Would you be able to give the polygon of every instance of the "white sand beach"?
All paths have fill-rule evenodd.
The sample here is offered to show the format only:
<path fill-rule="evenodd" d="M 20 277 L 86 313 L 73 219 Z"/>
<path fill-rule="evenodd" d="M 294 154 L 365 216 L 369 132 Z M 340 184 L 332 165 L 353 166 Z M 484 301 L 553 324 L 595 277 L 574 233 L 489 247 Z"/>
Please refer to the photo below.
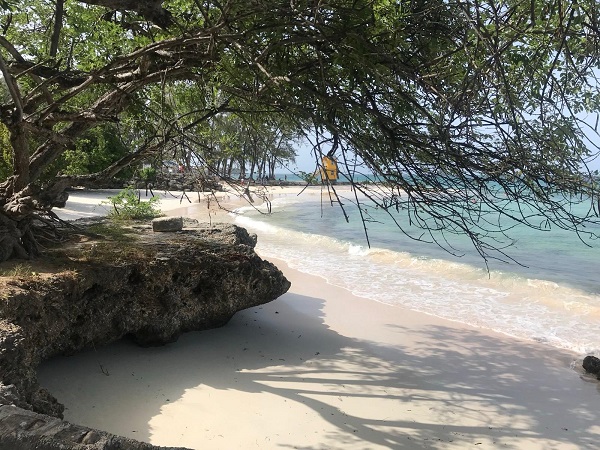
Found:
<path fill-rule="evenodd" d="M 52 211 L 60 218 L 64 220 L 73 220 L 81 218 L 104 216 L 108 214 L 111 208 L 109 197 L 115 196 L 121 191 L 117 189 L 85 190 L 69 190 L 69 198 L 65 208 L 56 208 Z M 172 191 L 168 192 L 164 191 L 147 192 L 140 190 L 140 196 L 142 200 L 147 200 L 152 197 L 152 194 L 160 198 L 160 207 L 165 213 L 177 209 L 182 209 L 195 203 L 197 207 L 199 201 L 206 197 L 201 197 L 196 193 L 187 193 L 176 191 Z"/>
<path fill-rule="evenodd" d="M 595 449 L 600 441 L 600 383 L 572 365 L 580 355 L 426 315 L 356 297 L 350 292 L 327 283 L 324 279 L 291 269 L 282 261 L 273 261 L 293 283 L 289 292 L 272 303 L 240 312 L 223 328 L 185 334 L 176 343 L 158 348 L 143 349 L 124 341 L 69 357 L 60 357 L 43 364 L 39 372 L 40 383 L 66 405 L 65 419 L 157 445 L 187 447 L 193 449 L 470 449 Z M 191 204 L 165 194 L 161 207 L 170 215 L 185 215 L 203 220 L 219 221 L 227 216 L 191 197 Z M 96 205 L 111 192 L 73 192 L 65 210 L 55 210 L 62 218 L 102 214 Z M 240 201 L 235 194 L 222 194 L 223 203 Z M 274 188 L 274 195 L 292 192 L 299 188 Z"/>

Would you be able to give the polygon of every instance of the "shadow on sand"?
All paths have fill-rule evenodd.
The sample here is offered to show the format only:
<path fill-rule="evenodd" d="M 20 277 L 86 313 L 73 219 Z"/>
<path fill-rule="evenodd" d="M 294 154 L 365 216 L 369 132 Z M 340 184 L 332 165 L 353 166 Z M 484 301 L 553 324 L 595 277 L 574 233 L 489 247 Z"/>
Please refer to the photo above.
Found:
<path fill-rule="evenodd" d="M 143 349 L 125 341 L 70 357 L 59 357 L 45 363 L 39 370 L 40 383 L 68 407 L 65 419 L 156 444 L 199 448 L 296 448 L 300 449 L 363 448 L 463 448 L 476 445 L 480 448 L 594 448 L 600 435 L 597 385 L 581 380 L 577 374 L 537 353 L 544 347 L 520 342 L 509 347 L 510 340 L 497 340 L 476 330 L 437 326 L 416 329 L 386 324 L 393 341 L 385 344 L 344 336 L 330 329 L 324 321 L 323 301 L 288 293 L 274 303 L 240 312 L 224 328 L 186 334 L 176 343 L 160 348 Z M 248 442 L 237 447 L 230 438 L 235 434 L 248 436 Z M 402 345 L 406 334 L 411 333 L 411 346 Z"/>

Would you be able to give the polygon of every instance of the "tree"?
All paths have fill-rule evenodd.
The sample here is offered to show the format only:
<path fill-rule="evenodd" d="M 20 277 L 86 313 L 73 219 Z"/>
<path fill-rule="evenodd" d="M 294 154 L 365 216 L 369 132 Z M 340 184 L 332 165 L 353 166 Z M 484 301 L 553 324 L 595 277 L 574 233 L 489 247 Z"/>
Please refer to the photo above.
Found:
<path fill-rule="evenodd" d="M 77 175 L 94 173 L 117 161 L 128 153 L 128 149 L 122 141 L 118 129 L 112 124 L 104 126 L 99 126 L 89 130 L 82 134 L 75 144 L 75 148 L 64 152 L 62 160 L 66 165 L 56 169 L 67 175 Z M 51 173 L 54 177 L 57 173 Z"/>
<path fill-rule="evenodd" d="M 231 170 L 235 163 L 239 169 L 241 177 L 275 179 L 275 170 L 278 165 L 282 166 L 294 161 L 296 154 L 292 144 L 300 137 L 298 133 L 290 123 L 281 115 L 272 113 L 268 115 L 260 114 L 245 115 L 228 113 L 217 117 L 210 121 L 211 131 L 219 134 L 219 144 L 213 146 L 212 151 L 216 147 L 223 162 L 222 167 L 222 177 L 231 178 Z M 195 153 L 197 159 L 206 160 L 201 153 Z"/>
<path fill-rule="evenodd" d="M 597 81 L 600 32 L 596 0 L 567 1 L 563 0 L 325 0 L 321 1 L 247 0 L 154 0 L 145 2 L 93 0 L 8 0 L 1 3 L 0 69 L 5 85 L 5 100 L 0 107 L 0 120 L 10 132 L 13 174 L 0 185 L 0 260 L 37 254 L 35 218 L 50 213 L 53 204 L 67 186 L 107 179 L 126 167 L 174 145 L 198 144 L 197 126 L 226 112 L 250 119 L 255 115 L 286 118 L 298 131 L 314 133 L 315 152 L 335 157 L 350 171 L 355 156 L 383 183 L 375 187 L 357 184 L 357 188 L 393 218 L 400 212 L 425 229 L 425 235 L 444 246 L 446 233 L 468 233 L 484 258 L 502 250 L 503 217 L 538 228 L 560 226 L 582 234 L 599 213 L 595 188 L 585 164 L 598 147 L 588 136 L 596 132 L 599 102 Z M 51 166 L 76 148 L 83 135 L 98 126 L 126 123 L 135 143 L 127 154 L 94 173 L 44 176 Z M 169 107 L 169 90 L 190 94 L 185 110 Z M 574 214 L 570 206 L 576 200 L 590 205 L 583 217 Z"/>

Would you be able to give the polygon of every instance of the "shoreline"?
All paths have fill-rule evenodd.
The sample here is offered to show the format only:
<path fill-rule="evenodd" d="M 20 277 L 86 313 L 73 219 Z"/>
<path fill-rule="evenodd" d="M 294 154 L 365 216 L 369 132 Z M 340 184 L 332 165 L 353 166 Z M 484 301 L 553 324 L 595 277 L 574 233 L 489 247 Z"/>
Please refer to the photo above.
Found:
<path fill-rule="evenodd" d="M 272 303 L 240 312 L 223 328 L 186 334 L 177 343 L 154 349 L 141 349 L 123 341 L 104 348 L 46 362 L 40 369 L 40 382 L 67 406 L 66 419 L 155 444 L 207 449 L 234 448 L 462 448 L 473 445 L 483 448 L 576 449 L 594 448 L 600 436 L 600 413 L 597 408 L 600 385 L 569 366 L 577 354 L 540 344 L 358 297 L 319 278 L 290 268 L 285 262 L 270 258 L 292 282 L 291 290 Z M 169 216 L 201 210 L 198 204 L 167 210 Z M 108 377 L 98 369 L 99 362 L 111 372 Z M 214 223 L 222 215 L 207 213 Z"/>

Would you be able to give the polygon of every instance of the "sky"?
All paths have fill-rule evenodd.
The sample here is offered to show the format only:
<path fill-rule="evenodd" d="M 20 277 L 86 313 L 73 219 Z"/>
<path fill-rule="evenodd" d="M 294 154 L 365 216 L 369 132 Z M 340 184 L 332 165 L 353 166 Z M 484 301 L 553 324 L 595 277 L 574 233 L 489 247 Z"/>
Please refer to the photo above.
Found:
<path fill-rule="evenodd" d="M 293 172 L 303 171 L 309 173 L 315 171 L 315 158 L 311 151 L 312 148 L 308 142 L 304 142 L 296 147 L 297 153 L 296 164 L 289 167 Z M 591 171 L 596 170 L 600 170 L 600 154 L 597 157 L 588 163 L 588 167 Z M 598 138 L 591 141 L 597 143 L 595 144 L 600 146 L 600 142 L 597 142 Z"/>
<path fill-rule="evenodd" d="M 306 143 L 297 148 L 296 164 L 291 166 L 290 169 L 298 171 L 311 172 L 315 170 L 315 158 L 311 151 L 311 147 Z"/>

